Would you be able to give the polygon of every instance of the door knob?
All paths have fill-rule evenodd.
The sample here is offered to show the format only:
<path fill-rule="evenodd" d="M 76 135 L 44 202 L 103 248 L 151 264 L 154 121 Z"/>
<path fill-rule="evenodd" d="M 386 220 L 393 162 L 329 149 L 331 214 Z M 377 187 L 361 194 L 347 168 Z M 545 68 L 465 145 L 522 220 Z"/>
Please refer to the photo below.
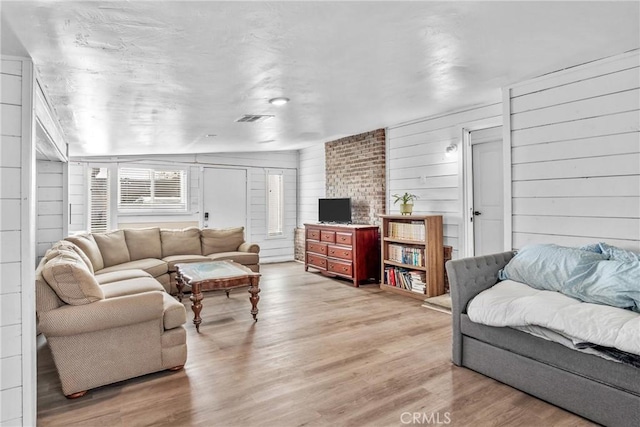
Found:
<path fill-rule="evenodd" d="M 478 211 L 474 211 L 474 215 L 477 216 L 481 215 L 482 213 Z"/>

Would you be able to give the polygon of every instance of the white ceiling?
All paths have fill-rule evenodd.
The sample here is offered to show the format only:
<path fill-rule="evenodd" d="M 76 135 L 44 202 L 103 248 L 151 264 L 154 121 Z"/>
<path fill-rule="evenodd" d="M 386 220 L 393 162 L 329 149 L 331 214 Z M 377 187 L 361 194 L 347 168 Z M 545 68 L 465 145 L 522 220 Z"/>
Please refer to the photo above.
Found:
<path fill-rule="evenodd" d="M 640 2 L 555 2 L 274 2 L 156 1 L 14 2 L 1 0 L 2 23 L 8 23 L 31 56 L 56 112 L 73 156 L 250 151 L 294 149 L 480 103 L 501 101 L 500 87 L 549 72 L 640 47 Z M 270 114 L 276 117 L 263 123 L 235 123 L 243 114 Z M 283 95 L 292 101 L 281 108 L 270 105 L 267 100 Z M 3 52 L 8 52 L 9 37 L 4 37 Z"/>

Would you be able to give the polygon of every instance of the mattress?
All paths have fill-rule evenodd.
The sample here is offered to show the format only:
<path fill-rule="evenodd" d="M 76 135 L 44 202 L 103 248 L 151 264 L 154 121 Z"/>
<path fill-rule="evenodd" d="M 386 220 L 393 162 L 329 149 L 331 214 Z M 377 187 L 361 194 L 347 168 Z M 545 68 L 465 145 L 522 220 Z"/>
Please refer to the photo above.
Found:
<path fill-rule="evenodd" d="M 554 291 L 538 290 L 521 283 L 510 280 L 505 280 L 478 294 L 468 305 L 467 314 L 472 322 L 497 327 L 510 327 L 550 341 L 556 342 L 578 351 L 596 355 L 611 360 L 640 367 L 640 314 L 633 311 L 604 305 L 583 302 Z"/>

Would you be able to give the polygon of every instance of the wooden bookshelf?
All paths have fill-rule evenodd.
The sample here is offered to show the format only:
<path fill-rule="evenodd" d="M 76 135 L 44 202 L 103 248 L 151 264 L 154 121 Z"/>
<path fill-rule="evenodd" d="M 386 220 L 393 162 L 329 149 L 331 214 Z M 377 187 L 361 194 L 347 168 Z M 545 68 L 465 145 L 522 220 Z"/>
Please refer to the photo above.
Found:
<path fill-rule="evenodd" d="M 443 220 L 441 215 L 422 216 L 410 215 L 381 215 L 382 223 L 381 256 L 382 261 L 381 272 L 381 290 L 397 293 L 420 300 L 430 297 L 445 294 L 444 277 Z M 411 290 L 411 283 L 418 280 L 409 280 L 407 276 L 418 278 L 424 285 L 424 289 L 421 293 Z"/>

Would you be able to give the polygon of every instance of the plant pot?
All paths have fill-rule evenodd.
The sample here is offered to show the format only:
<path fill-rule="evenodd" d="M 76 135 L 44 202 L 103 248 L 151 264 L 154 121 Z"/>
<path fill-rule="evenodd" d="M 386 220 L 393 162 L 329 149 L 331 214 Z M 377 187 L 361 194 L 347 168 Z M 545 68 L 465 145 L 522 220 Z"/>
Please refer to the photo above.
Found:
<path fill-rule="evenodd" d="M 413 204 L 401 204 L 400 207 L 400 213 L 403 215 L 410 215 L 412 214 Z"/>

